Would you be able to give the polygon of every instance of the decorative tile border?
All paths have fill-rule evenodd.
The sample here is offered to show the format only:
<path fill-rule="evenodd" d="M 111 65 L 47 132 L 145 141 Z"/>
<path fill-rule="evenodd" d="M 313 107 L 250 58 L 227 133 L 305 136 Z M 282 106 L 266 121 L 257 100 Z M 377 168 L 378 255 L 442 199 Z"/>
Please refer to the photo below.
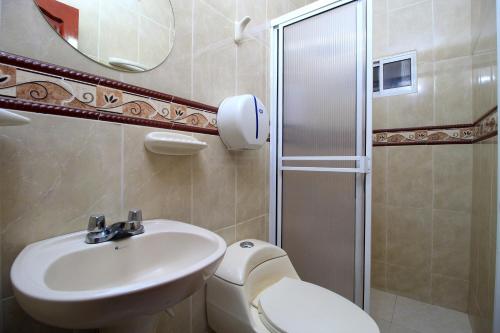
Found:
<path fill-rule="evenodd" d="M 374 131 L 373 138 L 373 142 L 374 146 L 401 145 L 444 144 L 456 144 L 471 143 L 474 139 L 474 126 L 456 127 L 434 128 L 426 127 L 418 128 L 379 130 Z"/>
<path fill-rule="evenodd" d="M 164 128 L 218 135 L 216 119 L 217 108 L 215 107 L 139 87 L 77 71 L 63 67 L 0 51 L 0 107 L 35 112 L 61 115 L 154 127 Z"/>
<path fill-rule="evenodd" d="M 498 118 L 497 107 L 491 110 L 484 115 L 474 123 L 475 127 L 475 142 L 482 141 L 492 137 L 496 136 L 498 131 Z"/>
<path fill-rule="evenodd" d="M 19 110 L 59 115 L 170 129 L 218 135 L 216 119 L 217 107 L 204 104 L 83 72 L 9 53 L 0 51 L 0 107 Z M 497 135 L 498 119 L 496 106 L 473 124 L 373 130 L 373 146 L 380 146 L 454 144 L 468 144 L 478 142 Z"/>
<path fill-rule="evenodd" d="M 470 144 L 478 142 L 497 135 L 498 119 L 496 106 L 479 119 L 473 124 L 454 125 L 444 126 L 435 126 L 412 128 L 384 129 L 373 131 L 373 146 L 390 146 L 413 145 L 461 144 Z"/>

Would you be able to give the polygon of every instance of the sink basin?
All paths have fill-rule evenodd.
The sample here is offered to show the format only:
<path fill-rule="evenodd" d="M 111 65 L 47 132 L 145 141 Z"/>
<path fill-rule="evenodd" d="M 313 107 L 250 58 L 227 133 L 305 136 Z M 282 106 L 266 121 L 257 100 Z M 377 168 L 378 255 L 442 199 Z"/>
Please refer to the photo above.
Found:
<path fill-rule="evenodd" d="M 166 220 L 144 221 L 145 233 L 121 240 L 95 244 L 84 243 L 86 232 L 78 232 L 53 238 L 28 245 L 17 257 L 11 269 L 11 278 L 16 298 L 23 309 L 37 320 L 55 326 L 73 329 L 79 329 L 109 327 L 134 317 L 153 315 L 174 305 L 192 294 L 203 286 L 205 282 L 216 270 L 226 250 L 226 244 L 223 239 L 213 232 L 189 224 Z"/>

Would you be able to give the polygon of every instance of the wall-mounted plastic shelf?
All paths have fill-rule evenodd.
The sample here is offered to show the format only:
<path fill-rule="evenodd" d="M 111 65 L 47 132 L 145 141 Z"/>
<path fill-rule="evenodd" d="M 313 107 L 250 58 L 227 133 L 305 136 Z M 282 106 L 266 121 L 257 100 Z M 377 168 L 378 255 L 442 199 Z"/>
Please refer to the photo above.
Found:
<path fill-rule="evenodd" d="M 146 66 L 142 64 L 125 59 L 113 57 L 110 57 L 108 61 L 109 64 L 115 67 L 116 67 L 130 71 L 135 72 L 143 72 L 148 70 L 147 66 Z"/>
<path fill-rule="evenodd" d="M 10 111 L 3 109 L 0 108 L 0 126 L 15 126 L 24 125 L 30 123 L 31 120 L 29 118 L 22 116 Z"/>
<path fill-rule="evenodd" d="M 157 154 L 170 155 L 193 155 L 206 148 L 208 144 L 193 137 L 192 136 L 168 132 L 151 132 L 145 136 L 145 146 L 149 151 Z"/>

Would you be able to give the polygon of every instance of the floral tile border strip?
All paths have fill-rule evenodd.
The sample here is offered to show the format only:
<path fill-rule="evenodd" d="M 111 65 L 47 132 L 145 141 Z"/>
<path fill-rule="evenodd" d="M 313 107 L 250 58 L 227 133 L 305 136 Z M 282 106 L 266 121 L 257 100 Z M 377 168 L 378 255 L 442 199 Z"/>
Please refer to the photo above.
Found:
<path fill-rule="evenodd" d="M 83 72 L 17 55 L 0 51 L 0 107 L 43 113 L 147 126 L 218 135 L 216 119 L 217 107 L 204 104 Z M 496 106 L 473 124 L 396 129 L 375 130 L 373 134 L 373 146 L 379 146 L 453 144 L 468 144 L 478 142 L 497 135 L 498 119 Z"/>
<path fill-rule="evenodd" d="M 498 121 L 497 108 L 495 107 L 483 116 L 473 124 L 442 126 L 421 127 L 417 128 L 388 129 L 374 130 L 373 137 L 373 145 L 378 146 L 424 145 L 451 144 L 470 144 L 478 142 L 497 135 Z"/>
<path fill-rule="evenodd" d="M 393 145 L 404 145 L 427 144 L 442 144 L 451 143 L 455 144 L 466 143 L 472 143 L 474 140 L 474 127 L 442 128 L 438 129 L 424 128 L 419 128 L 394 131 L 392 130 L 374 131 L 373 138 L 373 142 L 374 146 Z"/>
<path fill-rule="evenodd" d="M 211 106 L 108 79 L 19 56 L 0 51 L 0 107 L 19 109 L 26 111 L 55 114 L 125 123 L 132 123 L 144 126 L 164 128 L 218 135 L 216 119 L 216 107 Z"/>
<path fill-rule="evenodd" d="M 497 135 L 498 129 L 498 116 L 497 109 L 496 107 L 484 115 L 478 120 L 475 123 L 475 142 L 482 141 Z"/>

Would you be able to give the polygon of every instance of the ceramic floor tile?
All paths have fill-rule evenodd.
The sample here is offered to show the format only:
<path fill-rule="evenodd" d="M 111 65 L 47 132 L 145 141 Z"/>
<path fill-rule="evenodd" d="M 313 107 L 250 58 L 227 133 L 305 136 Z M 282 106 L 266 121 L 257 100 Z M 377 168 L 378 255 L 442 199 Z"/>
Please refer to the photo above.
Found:
<path fill-rule="evenodd" d="M 471 333 L 471 328 L 466 314 L 456 311 L 402 297 L 397 296 L 392 324 L 417 331 L 421 333 Z"/>
<path fill-rule="evenodd" d="M 472 333 L 472 331 L 469 320 L 467 314 L 457 311 L 448 309 L 441 307 L 432 305 L 432 320 L 434 332 L 447 333 Z M 426 331 L 421 333 L 427 333 Z"/>
<path fill-rule="evenodd" d="M 403 320 L 407 318 L 417 317 L 418 316 L 422 316 L 429 312 L 431 305 L 423 302 L 418 301 L 405 297 L 397 296 L 395 308 L 394 313 L 394 320 Z"/>
<path fill-rule="evenodd" d="M 379 328 L 380 332 L 381 333 L 390 333 L 392 324 L 388 321 L 382 319 L 374 318 Z"/>
<path fill-rule="evenodd" d="M 399 325 L 395 324 L 391 324 L 391 325 L 388 332 L 391 333 L 422 333 L 406 327 Z M 381 332 L 379 333 L 384 333 L 381 328 Z"/>
<path fill-rule="evenodd" d="M 472 333 L 472 331 L 467 314 L 453 310 L 425 303 L 408 298 L 399 296 L 385 292 L 376 289 L 372 289 L 371 298 L 371 313 L 378 325 L 381 333 Z"/>
<path fill-rule="evenodd" d="M 379 319 L 390 322 L 392 321 L 396 300 L 396 296 L 392 294 L 382 291 L 376 289 L 372 289 L 371 294 L 371 314 L 374 318 Z"/>

